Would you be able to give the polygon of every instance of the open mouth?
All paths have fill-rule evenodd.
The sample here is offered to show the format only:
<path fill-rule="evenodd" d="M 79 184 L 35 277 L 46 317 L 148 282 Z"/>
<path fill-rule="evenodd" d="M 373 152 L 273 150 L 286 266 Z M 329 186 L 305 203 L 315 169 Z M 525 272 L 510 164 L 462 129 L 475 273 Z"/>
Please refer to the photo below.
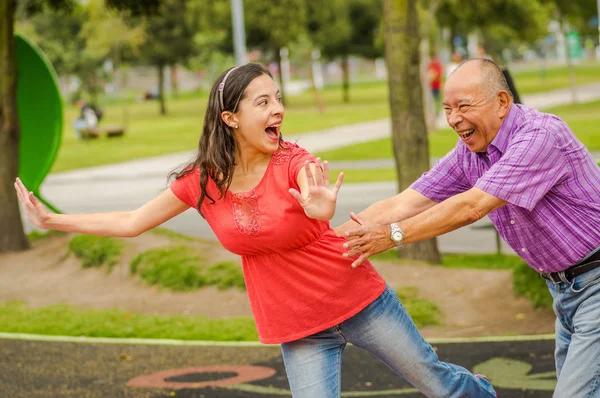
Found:
<path fill-rule="evenodd" d="M 279 139 L 281 123 L 277 123 L 270 126 L 265 129 L 267 136 L 273 140 L 277 140 Z"/>
<path fill-rule="evenodd" d="M 462 132 L 457 132 L 463 141 L 464 140 L 465 140 L 472 136 L 475 130 L 474 129 L 470 129 Z"/>

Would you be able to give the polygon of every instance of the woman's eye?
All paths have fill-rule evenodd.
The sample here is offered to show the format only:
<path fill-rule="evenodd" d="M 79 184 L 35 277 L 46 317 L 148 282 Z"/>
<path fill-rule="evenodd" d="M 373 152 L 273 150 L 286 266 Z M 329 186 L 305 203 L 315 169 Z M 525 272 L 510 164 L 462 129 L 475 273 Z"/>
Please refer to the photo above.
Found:
<path fill-rule="evenodd" d="M 278 96 L 277 101 L 281 103 L 281 99 L 282 100 L 280 96 L 279 98 Z"/>
<path fill-rule="evenodd" d="M 259 105 L 266 105 L 267 103 L 267 101 L 265 100 L 261 101 L 260 100 Z"/>

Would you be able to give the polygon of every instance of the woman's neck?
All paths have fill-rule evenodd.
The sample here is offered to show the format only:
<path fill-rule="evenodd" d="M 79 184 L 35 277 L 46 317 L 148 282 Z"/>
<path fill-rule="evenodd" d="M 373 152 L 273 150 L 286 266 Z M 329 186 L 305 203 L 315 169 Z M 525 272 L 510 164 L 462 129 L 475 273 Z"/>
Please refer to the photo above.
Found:
<path fill-rule="evenodd" d="M 264 166 L 269 163 L 273 153 L 265 153 L 257 151 L 253 152 L 249 151 L 241 151 L 237 153 L 236 162 L 236 167 L 235 165 L 236 172 L 240 173 L 244 175 L 249 175 L 254 173 L 258 170 L 264 170 Z"/>

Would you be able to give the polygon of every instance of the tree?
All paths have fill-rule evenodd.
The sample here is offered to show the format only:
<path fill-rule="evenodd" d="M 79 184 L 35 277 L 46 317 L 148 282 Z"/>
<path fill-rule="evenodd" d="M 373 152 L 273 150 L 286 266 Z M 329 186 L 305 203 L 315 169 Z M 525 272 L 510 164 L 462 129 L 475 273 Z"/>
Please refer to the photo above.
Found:
<path fill-rule="evenodd" d="M 244 4 L 245 19 L 253 23 L 246 23 L 246 36 L 249 47 L 259 48 L 265 51 L 271 51 L 278 65 L 281 96 L 282 100 L 285 104 L 285 90 L 282 72 L 282 65 L 281 50 L 287 46 L 298 37 L 305 33 L 306 25 L 306 8 L 304 0 L 280 0 L 274 4 L 271 0 L 253 0 Z"/>
<path fill-rule="evenodd" d="M 383 48 L 377 45 L 377 38 L 379 34 L 379 29 L 382 16 L 382 10 L 380 1 L 364 0 L 349 0 L 345 2 L 345 12 L 341 15 L 335 15 L 340 20 L 349 19 L 350 33 L 333 40 L 326 41 L 323 46 L 322 52 L 325 57 L 331 59 L 339 58 L 341 67 L 343 72 L 343 80 L 342 84 L 343 92 L 343 101 L 346 103 L 350 102 L 349 55 L 356 55 L 371 59 L 377 58 L 383 56 Z"/>
<path fill-rule="evenodd" d="M 420 57 L 419 48 L 420 44 L 419 21 L 417 7 L 417 0 L 384 0 L 383 5 L 386 64 L 388 71 L 389 96 L 392 124 L 392 138 L 398 178 L 398 187 L 400 191 L 404 190 L 424 172 L 429 169 L 429 153 L 427 131 L 423 107 L 422 90 L 420 75 Z M 403 257 L 437 263 L 441 262 L 436 238 L 403 246 L 398 253 Z"/>
<path fill-rule="evenodd" d="M 24 233 L 15 191 L 12 183 L 18 175 L 18 169 L 19 159 L 18 154 L 20 137 L 16 98 L 16 88 L 17 74 L 15 57 L 14 26 L 13 22 L 17 4 L 15 0 L 0 1 L 0 77 L 0 137 L 0 220 L 2 220 L 2 227 L 0 231 L 0 252 L 11 250 L 20 250 L 27 249 L 29 245 Z"/>
<path fill-rule="evenodd" d="M 0 5 L 0 148 L 0 219 L 2 223 L 0 230 L 0 252 L 23 250 L 27 249 L 29 245 L 24 232 L 16 195 L 13 184 L 18 174 L 20 133 L 17 110 L 17 68 L 15 50 L 14 29 L 17 0 L 1 0 Z M 37 13 L 47 7 L 55 9 L 72 9 L 76 4 L 75 0 L 23 0 L 22 4 L 29 14 Z M 135 13 L 148 12 L 154 9 L 158 0 L 150 0 L 142 2 L 135 0 L 107 0 L 107 4 L 114 7 L 128 9 Z"/>
<path fill-rule="evenodd" d="M 198 8 L 190 8 L 186 0 L 164 0 L 157 14 L 149 17 L 146 22 L 145 35 L 145 41 L 141 47 L 141 53 L 150 63 L 156 67 L 158 80 L 158 92 L 160 107 L 160 112 L 163 116 L 167 112 L 165 103 L 164 88 L 164 72 L 166 67 L 186 62 L 195 52 L 195 45 L 194 38 L 198 29 L 198 20 L 195 15 L 189 15 L 194 11 L 198 11 Z"/>

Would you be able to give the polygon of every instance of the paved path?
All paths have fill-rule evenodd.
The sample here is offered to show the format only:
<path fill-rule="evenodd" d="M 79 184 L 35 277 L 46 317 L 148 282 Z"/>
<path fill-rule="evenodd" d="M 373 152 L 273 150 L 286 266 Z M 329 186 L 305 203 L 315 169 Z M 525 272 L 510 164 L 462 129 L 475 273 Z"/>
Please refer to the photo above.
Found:
<path fill-rule="evenodd" d="M 18 339 L 0 335 L 0 396 L 8 398 L 115 398 L 119 397 L 152 398 L 232 398 L 291 397 L 280 352 L 279 347 L 254 344 L 209 344 L 198 342 L 152 342 L 104 339 L 94 343 L 81 338 L 38 341 L 32 338 Z M 553 358 L 553 340 L 542 336 L 531 339 L 518 338 L 466 340 L 449 342 L 431 341 L 441 360 L 456 363 L 490 378 L 501 398 L 550 398 L 556 383 Z M 414 398 L 424 397 L 403 379 L 395 374 L 374 356 L 350 345 L 344 352 L 342 372 L 342 397 L 399 397 Z"/>
<path fill-rule="evenodd" d="M 136 208 L 152 198 L 166 187 L 166 175 L 177 166 L 192 158 L 192 151 L 110 165 L 52 174 L 46 179 L 41 190 L 45 198 L 58 208 L 67 213 L 79 213 L 124 210 Z M 386 119 L 340 127 L 285 138 L 295 140 L 310 151 L 316 152 L 390 136 L 390 121 Z M 396 182 L 378 182 L 361 184 L 345 184 L 340 192 L 336 214 L 332 221 L 332 225 L 338 225 L 347 220 L 350 211 L 359 211 L 374 202 L 394 195 L 397 191 Z M 438 238 L 440 250 L 444 252 L 471 252 L 475 253 L 492 252 L 496 251 L 494 231 L 472 228 L 489 222 L 485 219 L 475 224 L 442 236 Z M 209 239 L 215 239 L 214 235 L 204 220 L 194 210 L 190 210 L 167 222 L 164 226 L 178 232 Z M 542 109 L 570 101 L 569 90 L 559 90 L 555 92 L 533 95 L 524 97 L 524 102 L 531 106 L 538 107 Z M 372 161 L 339 163 L 332 163 L 332 167 L 345 169 L 375 167 L 394 167 L 393 159 Z M 600 98 L 600 83 L 579 87 L 580 100 L 590 100 Z M 507 253 L 514 253 L 504 242 L 501 249 Z M 25 225 L 29 230 L 32 225 Z"/>

